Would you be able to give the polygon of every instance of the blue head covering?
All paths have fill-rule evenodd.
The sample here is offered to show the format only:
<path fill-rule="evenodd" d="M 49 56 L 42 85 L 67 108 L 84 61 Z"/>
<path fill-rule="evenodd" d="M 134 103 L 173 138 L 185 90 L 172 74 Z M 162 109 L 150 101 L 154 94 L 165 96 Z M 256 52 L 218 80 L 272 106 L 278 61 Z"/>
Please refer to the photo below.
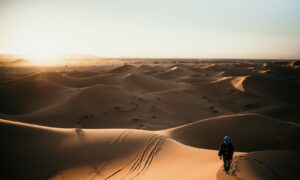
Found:
<path fill-rule="evenodd" d="M 229 136 L 225 136 L 224 139 L 225 144 L 229 144 L 232 143 L 231 137 Z"/>

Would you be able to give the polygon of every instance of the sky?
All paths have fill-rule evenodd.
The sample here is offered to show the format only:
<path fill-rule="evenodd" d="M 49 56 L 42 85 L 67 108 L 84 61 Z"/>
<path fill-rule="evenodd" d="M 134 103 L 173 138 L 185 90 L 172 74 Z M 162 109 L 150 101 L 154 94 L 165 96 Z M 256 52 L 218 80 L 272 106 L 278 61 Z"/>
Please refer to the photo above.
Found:
<path fill-rule="evenodd" d="M 0 0 L 0 54 L 25 54 L 43 57 L 60 54 L 87 54 L 108 57 L 126 57 L 199 58 L 278 58 L 291 59 L 300 58 L 300 0 L 150 0 L 29 0 Z"/>

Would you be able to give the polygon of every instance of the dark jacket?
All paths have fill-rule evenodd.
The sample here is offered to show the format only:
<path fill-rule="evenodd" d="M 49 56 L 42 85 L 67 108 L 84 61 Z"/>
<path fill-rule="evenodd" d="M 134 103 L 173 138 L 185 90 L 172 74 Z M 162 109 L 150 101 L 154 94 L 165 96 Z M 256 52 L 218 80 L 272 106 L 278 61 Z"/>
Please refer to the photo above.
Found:
<path fill-rule="evenodd" d="M 232 143 L 228 144 L 225 144 L 223 141 L 220 146 L 218 155 L 220 156 L 224 156 L 222 157 L 229 160 L 232 159 L 234 151 L 234 147 Z"/>

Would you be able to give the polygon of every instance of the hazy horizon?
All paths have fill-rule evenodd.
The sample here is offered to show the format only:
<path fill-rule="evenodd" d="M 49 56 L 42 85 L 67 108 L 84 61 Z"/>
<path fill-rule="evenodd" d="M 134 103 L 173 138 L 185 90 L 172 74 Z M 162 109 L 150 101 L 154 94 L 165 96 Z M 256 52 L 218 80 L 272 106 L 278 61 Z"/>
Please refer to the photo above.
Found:
<path fill-rule="evenodd" d="M 107 57 L 182 58 L 211 58 L 262 59 L 300 59 L 300 13 L 298 9 L 300 2 L 293 0 L 260 1 L 256 0 L 239 2 L 235 0 L 221 1 L 203 1 L 199 2 L 195 0 L 181 1 L 127 1 L 75 1 L 63 0 L 59 1 L 15 0 L 0 0 L 0 54 L 26 54 L 41 58 L 62 54 L 88 54 Z"/>

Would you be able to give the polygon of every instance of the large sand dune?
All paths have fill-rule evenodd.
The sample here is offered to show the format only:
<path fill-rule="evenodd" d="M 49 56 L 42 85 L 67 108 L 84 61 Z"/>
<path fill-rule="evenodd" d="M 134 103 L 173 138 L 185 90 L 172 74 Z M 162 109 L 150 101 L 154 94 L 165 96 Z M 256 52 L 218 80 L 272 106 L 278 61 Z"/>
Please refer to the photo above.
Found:
<path fill-rule="evenodd" d="M 108 178 L 113 179 L 128 179 L 132 178 L 151 179 L 155 178 L 170 179 L 178 178 L 183 179 L 207 178 L 211 179 L 215 177 L 219 164 L 218 158 L 215 155 L 216 152 L 211 150 L 198 149 L 182 145 L 159 134 L 147 131 L 123 129 L 105 130 L 100 130 L 92 129 L 88 130 L 78 129 L 62 129 L 45 127 L 13 122 L 4 120 L 0 120 L 0 128 L 2 147 L 0 151 L 3 155 L 2 162 L 6 167 L 5 171 L 2 171 L 1 176 L 10 179 L 44 179 L 48 178 L 59 179 L 63 178 L 70 179 L 89 179 L 93 178 L 104 179 Z M 174 173 L 174 168 L 178 168 L 181 170 Z"/>
<path fill-rule="evenodd" d="M 299 102 L 300 72 L 298 61 L 233 61 L 225 60 L 207 61 L 157 60 L 153 61 L 149 60 L 129 60 L 120 65 L 103 64 L 99 66 L 74 66 L 40 69 L 31 67 L 26 68 L 14 67 L 1 68 L 0 89 L 0 140 L 2 144 L 0 150 L 0 159 L 5 168 L 1 172 L 1 179 L 152 179 L 181 180 L 192 179 L 299 179 L 297 164 L 299 160 L 300 142 L 300 109 Z M 232 136 L 236 151 L 232 167 L 228 175 L 221 169 L 222 163 L 217 155 L 218 147 L 225 135 Z"/>
<path fill-rule="evenodd" d="M 174 128 L 162 131 L 162 132 L 178 141 L 191 146 L 212 149 L 218 149 L 218 144 L 210 142 L 216 142 L 224 136 L 224 134 L 230 134 L 235 141 L 235 149 L 239 151 L 252 151 L 272 149 L 285 149 L 300 150 L 300 143 L 294 139 L 300 139 L 300 127 L 294 124 L 267 117 L 262 115 L 252 114 L 239 114 L 235 115 L 222 116 L 201 120 L 197 122 Z"/>

